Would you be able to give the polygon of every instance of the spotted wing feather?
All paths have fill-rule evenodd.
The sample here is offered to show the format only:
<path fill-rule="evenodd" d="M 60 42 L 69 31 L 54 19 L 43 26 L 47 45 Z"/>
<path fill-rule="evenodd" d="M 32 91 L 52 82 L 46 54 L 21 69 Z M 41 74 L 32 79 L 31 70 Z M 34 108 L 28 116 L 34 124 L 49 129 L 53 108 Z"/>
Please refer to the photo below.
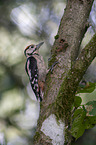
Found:
<path fill-rule="evenodd" d="M 27 61 L 25 67 L 27 74 L 28 74 L 32 89 L 34 92 L 38 100 L 39 97 L 40 99 L 40 93 L 38 83 L 38 73 L 37 62 L 35 58 L 31 56 L 32 57 L 27 58 Z"/>

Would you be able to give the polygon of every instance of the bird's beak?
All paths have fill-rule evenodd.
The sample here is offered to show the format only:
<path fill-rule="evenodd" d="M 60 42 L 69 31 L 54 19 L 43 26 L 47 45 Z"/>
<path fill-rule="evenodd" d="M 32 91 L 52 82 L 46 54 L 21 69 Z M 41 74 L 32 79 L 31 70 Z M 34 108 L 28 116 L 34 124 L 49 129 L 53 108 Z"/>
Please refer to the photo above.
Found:
<path fill-rule="evenodd" d="M 37 50 L 38 49 L 39 49 L 41 45 L 43 45 L 44 42 L 42 42 L 36 45 Z"/>

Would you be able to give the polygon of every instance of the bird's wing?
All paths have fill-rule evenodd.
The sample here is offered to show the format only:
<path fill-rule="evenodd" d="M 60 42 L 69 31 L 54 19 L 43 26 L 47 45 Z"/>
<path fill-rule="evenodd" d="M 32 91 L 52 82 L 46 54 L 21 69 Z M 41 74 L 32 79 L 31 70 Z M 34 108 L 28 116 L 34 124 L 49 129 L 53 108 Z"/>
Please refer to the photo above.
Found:
<path fill-rule="evenodd" d="M 25 68 L 30 80 L 31 86 L 38 100 L 38 97 L 40 97 L 39 89 L 38 82 L 38 73 L 37 62 L 35 58 L 33 57 L 29 57 L 27 60 Z"/>

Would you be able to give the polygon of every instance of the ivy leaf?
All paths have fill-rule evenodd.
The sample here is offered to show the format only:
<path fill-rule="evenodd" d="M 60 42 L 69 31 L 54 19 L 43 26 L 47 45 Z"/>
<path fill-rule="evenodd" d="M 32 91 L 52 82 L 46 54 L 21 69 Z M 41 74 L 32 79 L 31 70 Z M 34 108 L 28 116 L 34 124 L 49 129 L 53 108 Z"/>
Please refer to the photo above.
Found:
<path fill-rule="evenodd" d="M 96 115 L 96 101 L 89 101 L 89 102 L 85 104 L 87 105 L 86 109 L 90 116 L 91 115 Z"/>
<path fill-rule="evenodd" d="M 95 89 L 95 87 L 96 83 L 93 83 L 89 82 L 87 86 L 86 84 L 86 86 L 82 88 L 83 87 L 80 88 L 79 86 L 79 89 L 77 93 L 92 93 Z"/>
<path fill-rule="evenodd" d="M 91 106 L 96 107 L 96 101 L 90 101 L 85 104 L 87 105 L 93 105 Z"/>
<path fill-rule="evenodd" d="M 82 136 L 85 130 L 85 127 L 84 120 L 86 116 L 86 112 L 82 109 L 78 109 L 74 112 L 73 121 L 73 122 L 71 130 L 72 136 L 76 138 L 77 139 L 81 136 Z"/>
<path fill-rule="evenodd" d="M 77 109 L 79 107 L 82 101 L 81 97 L 77 96 L 76 95 L 74 101 L 74 105 Z"/>
<path fill-rule="evenodd" d="M 85 123 L 85 128 L 88 129 L 93 128 L 95 126 L 96 122 L 96 116 L 86 116 Z"/>

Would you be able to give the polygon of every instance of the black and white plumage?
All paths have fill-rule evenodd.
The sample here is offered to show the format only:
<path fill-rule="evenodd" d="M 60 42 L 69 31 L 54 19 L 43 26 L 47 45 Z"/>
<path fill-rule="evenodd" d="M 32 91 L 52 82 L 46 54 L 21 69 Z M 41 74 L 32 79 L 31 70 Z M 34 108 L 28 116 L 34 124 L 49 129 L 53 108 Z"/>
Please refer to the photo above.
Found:
<path fill-rule="evenodd" d="M 42 42 L 37 45 L 29 45 L 24 51 L 24 53 L 27 58 L 26 65 L 25 64 L 25 69 L 29 77 L 30 82 L 31 86 L 31 87 L 33 91 L 36 96 L 37 100 L 39 99 L 41 101 L 43 96 L 44 86 L 46 75 L 47 71 L 43 58 L 39 53 L 38 50 L 40 47 L 44 42 Z"/>

